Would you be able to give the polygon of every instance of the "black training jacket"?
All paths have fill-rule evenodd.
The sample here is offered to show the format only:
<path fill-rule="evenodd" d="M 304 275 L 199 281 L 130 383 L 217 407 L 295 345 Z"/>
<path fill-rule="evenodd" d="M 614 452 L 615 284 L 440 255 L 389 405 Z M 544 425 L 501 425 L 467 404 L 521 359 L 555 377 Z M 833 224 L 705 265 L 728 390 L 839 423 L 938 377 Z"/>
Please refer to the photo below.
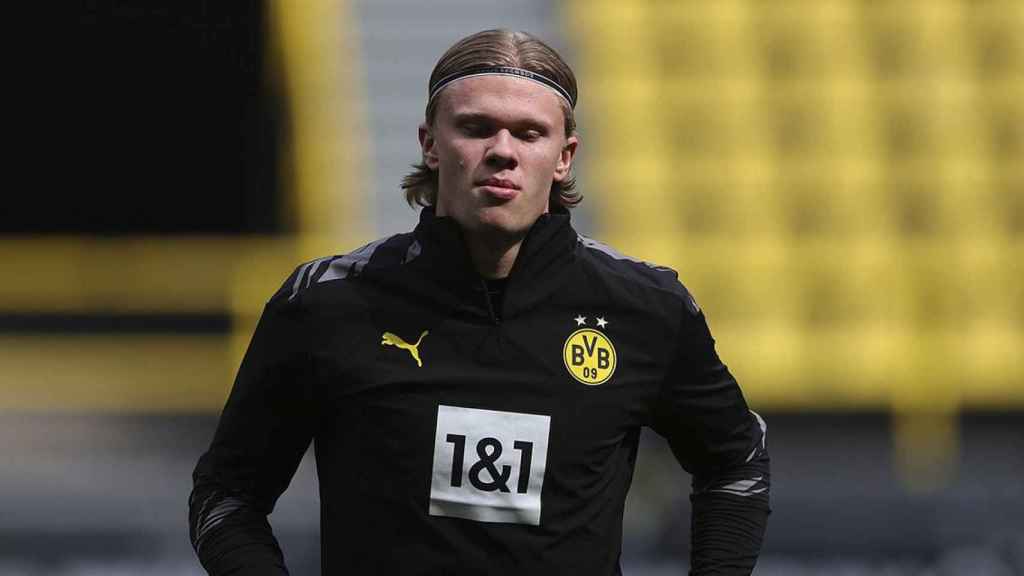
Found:
<path fill-rule="evenodd" d="M 494 302 L 471 263 L 458 225 L 426 208 L 415 231 L 374 242 L 350 254 L 316 260 L 300 266 L 268 302 L 223 411 L 213 442 L 196 467 L 190 505 L 191 543 L 209 574 L 286 575 L 285 564 L 266 518 L 289 483 L 310 441 L 314 442 L 320 493 L 323 574 L 447 575 L 451 574 L 618 575 L 624 503 L 634 468 L 641 426 L 648 426 L 666 438 L 681 465 L 694 475 L 692 574 L 749 574 L 757 558 L 768 513 L 769 472 L 763 419 L 749 410 L 735 380 L 718 357 L 702 312 L 671 270 L 629 258 L 575 233 L 565 212 L 543 215 L 526 236 L 500 302 Z"/>

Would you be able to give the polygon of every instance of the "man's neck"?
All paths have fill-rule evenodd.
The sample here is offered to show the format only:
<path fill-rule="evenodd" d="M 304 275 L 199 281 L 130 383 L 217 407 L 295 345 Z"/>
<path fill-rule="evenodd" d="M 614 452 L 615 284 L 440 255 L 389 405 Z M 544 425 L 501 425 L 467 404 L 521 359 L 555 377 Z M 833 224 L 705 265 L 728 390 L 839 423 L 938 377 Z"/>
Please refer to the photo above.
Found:
<path fill-rule="evenodd" d="M 506 237 L 496 237 L 488 234 L 472 233 L 466 233 L 465 238 L 470 257 L 476 270 L 484 279 L 496 279 L 508 277 L 515 262 L 524 238 Z"/>

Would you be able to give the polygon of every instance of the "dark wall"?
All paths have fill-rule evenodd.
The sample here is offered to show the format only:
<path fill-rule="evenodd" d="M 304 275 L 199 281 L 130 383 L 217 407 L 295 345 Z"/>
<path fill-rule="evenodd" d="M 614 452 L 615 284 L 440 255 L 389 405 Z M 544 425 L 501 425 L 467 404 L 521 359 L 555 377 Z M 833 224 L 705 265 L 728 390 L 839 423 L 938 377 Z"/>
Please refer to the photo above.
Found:
<path fill-rule="evenodd" d="M 0 212 L 0 234 L 48 233 L 105 234 L 270 233 L 282 229 L 277 155 L 281 105 L 270 80 L 264 2 L 226 2 L 187 0 L 173 2 L 99 1 L 59 4 L 54 19 L 71 18 L 73 33 L 44 41 L 32 84 L 39 81 L 38 101 L 33 103 L 37 124 L 28 138 L 37 145 L 25 147 L 37 178 L 18 192 L 18 202 Z"/>

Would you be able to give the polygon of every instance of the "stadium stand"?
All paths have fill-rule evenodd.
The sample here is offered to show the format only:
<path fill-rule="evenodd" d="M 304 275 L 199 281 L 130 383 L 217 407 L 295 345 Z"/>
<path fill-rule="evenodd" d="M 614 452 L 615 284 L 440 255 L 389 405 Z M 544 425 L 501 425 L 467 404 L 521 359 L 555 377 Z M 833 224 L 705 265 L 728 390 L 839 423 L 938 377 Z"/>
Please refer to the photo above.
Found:
<path fill-rule="evenodd" d="M 1024 349 L 1021 326 L 1019 208 L 1024 189 L 1020 174 L 1021 89 L 1021 5 L 1013 2 L 971 3 L 952 1 L 864 4 L 849 2 L 669 2 L 570 2 L 566 20 L 581 51 L 591 149 L 601 226 L 612 244 L 639 247 L 640 256 L 676 267 L 708 311 L 726 357 L 732 360 L 755 402 L 775 408 L 972 408 L 1024 406 L 1024 366 L 1015 350 Z"/>

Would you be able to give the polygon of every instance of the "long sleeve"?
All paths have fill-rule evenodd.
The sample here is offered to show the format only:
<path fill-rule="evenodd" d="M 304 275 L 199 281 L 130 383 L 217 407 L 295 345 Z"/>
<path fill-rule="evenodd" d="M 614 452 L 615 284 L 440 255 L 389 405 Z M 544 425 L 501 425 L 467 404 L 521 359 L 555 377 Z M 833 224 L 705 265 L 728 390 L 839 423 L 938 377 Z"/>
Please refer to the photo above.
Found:
<path fill-rule="evenodd" d="M 267 519 L 280 495 L 287 487 L 312 437 L 316 419 L 309 365 L 308 328 L 303 325 L 301 310 L 284 289 L 267 304 L 238 373 L 209 450 L 201 456 L 193 474 L 194 486 L 189 501 L 190 535 L 193 547 L 203 566 L 213 576 L 241 575 L 274 576 L 288 574 L 282 554 Z"/>
<path fill-rule="evenodd" d="M 763 419 L 749 409 L 737 383 L 715 352 L 714 343 L 703 315 L 695 306 L 684 311 L 675 355 L 654 413 L 653 428 L 667 439 L 677 460 L 693 477 L 691 500 L 693 505 L 691 560 L 691 576 L 750 575 L 755 565 L 760 551 L 769 513 L 769 459 L 765 443 L 766 429 Z"/>

